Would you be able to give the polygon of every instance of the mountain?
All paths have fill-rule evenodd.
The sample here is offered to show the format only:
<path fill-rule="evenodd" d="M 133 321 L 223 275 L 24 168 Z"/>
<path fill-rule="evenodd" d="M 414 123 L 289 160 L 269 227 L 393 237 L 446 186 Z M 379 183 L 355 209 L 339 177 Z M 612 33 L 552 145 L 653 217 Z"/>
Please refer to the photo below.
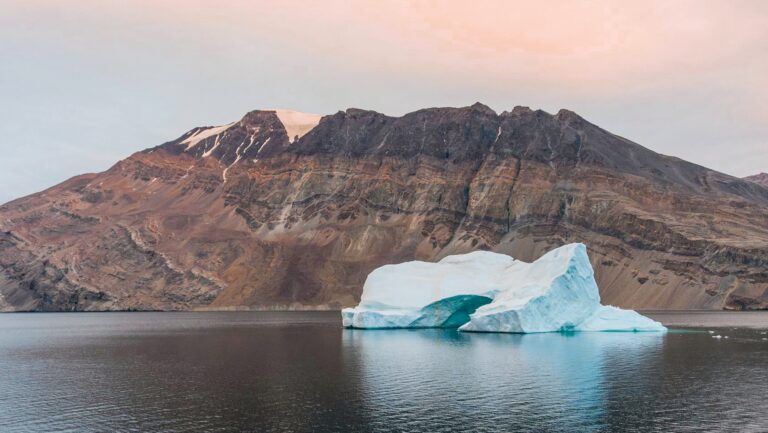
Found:
<path fill-rule="evenodd" d="M 764 186 L 768 187 L 768 173 L 762 172 L 761 173 L 754 175 L 746 177 L 743 179 L 753 182 L 757 183 Z"/>
<path fill-rule="evenodd" d="M 225 126 L 195 128 L 177 139 L 134 154 L 102 173 L 80 175 L 39 193 L 0 206 L 0 309 L 56 311 L 84 310 L 283 309 L 333 309 L 357 304 L 366 274 L 380 265 L 415 259 L 436 261 L 447 255 L 481 249 L 505 253 L 531 262 L 553 247 L 576 241 L 586 243 L 604 303 L 626 308 L 687 309 L 768 309 L 768 188 L 668 156 L 661 155 L 597 127 L 571 111 L 563 110 L 554 115 L 520 106 L 499 114 L 479 103 L 469 107 L 424 109 L 398 117 L 353 108 L 323 117 L 281 110 L 256 110 Z"/>

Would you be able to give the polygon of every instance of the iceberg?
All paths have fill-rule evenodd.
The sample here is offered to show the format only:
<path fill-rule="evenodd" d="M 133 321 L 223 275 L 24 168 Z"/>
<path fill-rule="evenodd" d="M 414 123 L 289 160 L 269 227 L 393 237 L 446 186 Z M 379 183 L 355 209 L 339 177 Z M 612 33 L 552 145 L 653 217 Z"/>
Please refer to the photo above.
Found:
<path fill-rule="evenodd" d="M 599 293 L 585 245 L 578 242 L 554 249 L 532 263 L 517 260 L 507 255 L 485 251 L 477 251 L 466 254 L 448 256 L 436 263 L 416 261 L 379 267 L 369 274 L 364 285 L 361 300 L 357 307 L 342 310 L 343 327 L 367 329 L 443 327 L 475 332 L 536 333 L 541 332 L 586 331 L 666 331 L 663 325 L 634 311 L 601 305 Z"/>

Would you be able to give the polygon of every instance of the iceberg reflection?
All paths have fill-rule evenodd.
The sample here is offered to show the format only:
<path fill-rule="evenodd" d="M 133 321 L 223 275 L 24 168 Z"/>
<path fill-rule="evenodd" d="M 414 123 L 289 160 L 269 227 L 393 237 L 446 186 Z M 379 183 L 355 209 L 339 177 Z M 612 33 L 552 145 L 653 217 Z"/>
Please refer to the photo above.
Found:
<path fill-rule="evenodd" d="M 347 329 L 341 334 L 348 362 L 355 362 L 359 376 L 359 393 L 376 423 L 399 423 L 406 419 L 415 424 L 410 429 L 417 429 L 419 420 L 428 420 L 433 427 L 436 421 L 447 429 L 458 426 L 467 431 L 489 425 L 510 426 L 529 431 L 593 431 L 606 427 L 611 385 L 607 382 L 614 371 L 650 377 L 656 376 L 665 338 L 663 333 L 565 333 L 516 335 L 512 334 L 469 334 L 443 329 L 372 331 Z M 439 412 L 452 414 L 451 419 L 435 420 L 432 414 L 436 407 L 444 408 Z"/>

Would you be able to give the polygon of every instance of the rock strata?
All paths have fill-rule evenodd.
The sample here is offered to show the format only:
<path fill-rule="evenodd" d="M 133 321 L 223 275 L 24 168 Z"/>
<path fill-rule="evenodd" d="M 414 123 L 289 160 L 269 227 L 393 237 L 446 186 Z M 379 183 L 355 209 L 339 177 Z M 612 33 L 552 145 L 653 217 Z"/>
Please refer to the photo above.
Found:
<path fill-rule="evenodd" d="M 335 309 L 358 304 L 366 275 L 379 266 L 411 260 L 436 261 L 449 255 L 487 249 L 531 262 L 554 247 L 574 242 L 586 243 L 603 302 L 625 309 L 768 309 L 768 188 L 658 153 L 597 127 L 569 110 L 553 114 L 521 107 L 498 114 L 482 104 L 467 107 L 423 109 L 397 118 L 356 108 L 321 117 L 264 110 L 247 113 L 242 119 L 224 126 L 195 128 L 177 139 L 134 154 L 102 173 L 78 176 L 49 189 L 0 206 L 0 309 L 12 311 L 244 309 Z M 301 119 L 287 129 L 284 119 Z"/>

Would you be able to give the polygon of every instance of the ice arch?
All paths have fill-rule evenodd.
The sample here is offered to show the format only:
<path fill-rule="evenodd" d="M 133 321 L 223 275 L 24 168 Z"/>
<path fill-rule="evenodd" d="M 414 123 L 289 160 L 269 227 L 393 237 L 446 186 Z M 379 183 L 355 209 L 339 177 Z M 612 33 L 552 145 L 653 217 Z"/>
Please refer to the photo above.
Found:
<path fill-rule="evenodd" d="M 470 321 L 470 315 L 476 311 L 481 306 L 491 303 L 492 299 L 486 296 L 472 295 L 459 295 L 437 301 L 425 307 L 421 310 L 422 314 L 421 318 L 412 323 L 412 327 L 431 327 L 456 328 Z"/>
<path fill-rule="evenodd" d="M 476 295 L 458 295 L 435 301 L 419 309 L 405 309 L 379 304 L 369 303 L 365 309 L 361 308 L 354 311 L 346 308 L 343 312 L 344 327 L 373 329 L 384 328 L 456 328 L 470 321 L 470 315 L 481 306 L 492 302 L 491 297 Z"/>

